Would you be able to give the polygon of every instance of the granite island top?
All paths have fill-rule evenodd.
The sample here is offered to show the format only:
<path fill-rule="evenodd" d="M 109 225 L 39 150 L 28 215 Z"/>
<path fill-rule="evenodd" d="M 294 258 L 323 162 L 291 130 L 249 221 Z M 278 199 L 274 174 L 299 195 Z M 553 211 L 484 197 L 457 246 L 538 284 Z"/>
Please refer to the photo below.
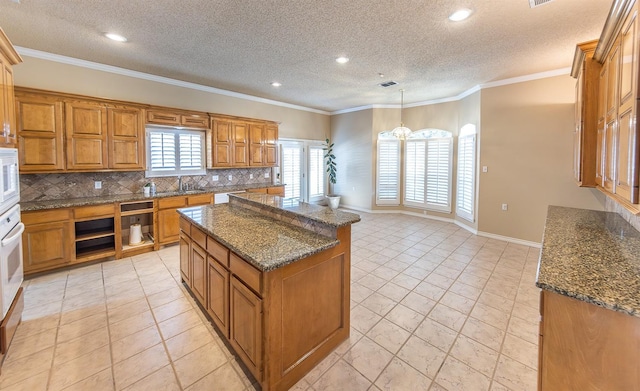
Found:
<path fill-rule="evenodd" d="M 634 316 L 640 317 L 640 233 L 616 213 L 553 206 L 549 206 L 545 228 L 536 284 L 540 288 Z"/>
<path fill-rule="evenodd" d="M 266 188 L 283 185 L 263 184 L 253 184 L 251 185 L 241 185 L 214 187 L 178 192 L 180 191 L 174 191 L 157 193 L 155 196 L 146 196 L 142 193 L 135 193 L 115 195 L 108 195 L 92 197 L 58 199 L 23 202 L 20 203 L 22 211 L 30 211 L 84 206 L 96 205 L 120 202 L 126 202 L 150 200 L 183 195 L 183 196 L 213 193 L 213 194 L 240 191 L 255 188 Z"/>
<path fill-rule="evenodd" d="M 323 224 L 334 227 L 339 227 L 349 225 L 360 221 L 360 216 L 356 214 L 300 201 L 298 199 L 279 197 L 281 196 L 256 193 L 241 193 L 230 195 L 231 202 L 236 202 L 251 204 L 257 204 L 261 207 L 276 213 L 287 215 L 293 218 L 300 217 Z"/>
<path fill-rule="evenodd" d="M 219 204 L 178 209 L 179 213 L 187 218 L 206 233 L 262 271 L 270 271 L 338 245 L 339 240 L 324 236 L 306 229 L 282 222 L 252 210 L 228 204 Z"/>

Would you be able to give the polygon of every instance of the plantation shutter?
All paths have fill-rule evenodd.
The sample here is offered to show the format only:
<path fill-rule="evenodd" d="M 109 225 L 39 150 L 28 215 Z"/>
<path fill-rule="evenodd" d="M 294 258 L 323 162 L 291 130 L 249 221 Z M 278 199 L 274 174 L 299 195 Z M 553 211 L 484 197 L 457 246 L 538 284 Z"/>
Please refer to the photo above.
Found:
<path fill-rule="evenodd" d="M 439 210 L 451 212 L 450 199 L 451 177 L 452 143 L 452 138 L 448 138 L 431 138 L 427 140 L 426 183 L 426 204 L 429 208 Z"/>
<path fill-rule="evenodd" d="M 458 146 L 457 177 L 457 189 L 456 212 L 457 215 L 472 222 L 474 221 L 475 191 L 475 176 L 476 144 L 476 134 L 459 137 Z"/>
<path fill-rule="evenodd" d="M 177 169 L 176 162 L 176 154 L 177 156 L 175 138 L 173 132 L 152 131 L 149 132 L 150 152 L 150 165 L 152 171 L 174 171 Z"/>
<path fill-rule="evenodd" d="M 400 181 L 400 140 L 378 140 L 377 145 L 377 172 L 376 195 L 376 205 L 400 205 L 399 187 Z"/>
<path fill-rule="evenodd" d="M 417 206 L 425 206 L 425 184 L 426 140 L 406 140 L 405 172 L 405 192 L 404 199 L 406 204 Z"/>
<path fill-rule="evenodd" d="M 320 199 L 324 196 L 325 172 L 324 165 L 324 151 L 323 146 L 319 145 L 309 147 L 309 189 L 308 194 L 310 202 Z"/>
<path fill-rule="evenodd" d="M 146 133 L 147 137 L 146 141 L 147 147 L 147 165 L 146 176 L 150 177 L 182 175 L 206 175 L 206 170 L 204 162 L 204 132 L 198 131 L 168 128 L 163 128 L 147 127 Z"/>
<path fill-rule="evenodd" d="M 197 134 L 188 134 L 178 133 L 180 153 L 180 168 L 183 170 L 197 170 L 203 168 L 203 153 L 201 135 Z"/>
<path fill-rule="evenodd" d="M 285 185 L 285 197 L 301 199 L 302 195 L 302 174 L 301 170 L 302 162 L 302 147 L 297 145 L 287 145 L 283 144 L 281 147 L 281 156 L 282 160 L 281 167 L 281 173 L 282 181 Z"/>

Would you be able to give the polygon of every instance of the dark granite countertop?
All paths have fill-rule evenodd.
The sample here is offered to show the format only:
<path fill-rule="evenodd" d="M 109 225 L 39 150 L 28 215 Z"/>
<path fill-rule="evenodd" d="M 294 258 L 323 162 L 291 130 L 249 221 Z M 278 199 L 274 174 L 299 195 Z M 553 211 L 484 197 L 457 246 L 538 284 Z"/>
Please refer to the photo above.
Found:
<path fill-rule="evenodd" d="M 323 236 L 308 230 L 285 223 L 248 209 L 230 204 L 209 205 L 179 209 L 178 212 L 204 231 L 257 268 L 263 271 L 270 271 L 327 249 L 334 247 L 339 244 L 338 240 Z"/>
<path fill-rule="evenodd" d="M 306 203 L 295 199 L 285 198 L 274 195 L 263 194 L 259 193 L 242 193 L 230 195 L 239 202 L 246 200 L 252 203 L 256 203 L 267 209 L 295 218 L 300 216 L 310 220 L 328 225 L 334 227 L 340 227 L 352 224 L 360 221 L 360 216 L 357 214 L 333 209 L 319 205 Z"/>
<path fill-rule="evenodd" d="M 24 202 L 20 203 L 22 211 L 29 211 L 51 209 L 96 205 L 120 202 L 125 202 L 147 200 L 177 196 L 182 196 L 213 193 L 224 193 L 257 188 L 266 188 L 282 186 L 283 185 L 263 184 L 253 184 L 251 185 L 241 185 L 216 187 L 185 191 L 181 192 L 175 191 L 158 193 L 154 196 L 146 196 L 142 193 L 138 193 L 115 195 L 111 195 L 92 197 L 61 199 Z"/>
<path fill-rule="evenodd" d="M 640 317 L 640 233 L 616 213 L 553 206 L 549 206 L 545 229 L 536 285 L 541 288 L 610 309 Z"/>

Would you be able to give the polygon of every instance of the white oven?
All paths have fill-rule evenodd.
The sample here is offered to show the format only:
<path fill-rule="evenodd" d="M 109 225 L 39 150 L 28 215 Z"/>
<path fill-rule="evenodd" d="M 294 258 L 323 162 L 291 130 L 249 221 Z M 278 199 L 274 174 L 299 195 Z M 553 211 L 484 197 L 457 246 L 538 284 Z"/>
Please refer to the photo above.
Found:
<path fill-rule="evenodd" d="M 2 309 L 2 319 L 4 319 L 23 281 L 22 240 L 22 234 L 25 228 L 24 224 L 20 221 L 20 205 L 16 204 L 0 216 L 0 301 Z"/>
<path fill-rule="evenodd" d="M 0 213 L 3 213 L 13 206 L 19 203 L 20 197 L 20 190 L 18 164 L 18 151 L 14 148 L 0 148 Z"/>

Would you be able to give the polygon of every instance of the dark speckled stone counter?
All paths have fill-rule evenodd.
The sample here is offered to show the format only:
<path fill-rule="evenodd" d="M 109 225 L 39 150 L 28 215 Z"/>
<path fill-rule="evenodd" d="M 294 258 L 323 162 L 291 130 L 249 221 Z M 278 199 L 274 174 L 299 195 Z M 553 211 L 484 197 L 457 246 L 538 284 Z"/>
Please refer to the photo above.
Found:
<path fill-rule="evenodd" d="M 21 202 L 21 211 L 29 211 L 51 209 L 85 206 L 105 204 L 119 202 L 126 202 L 156 199 L 183 195 L 212 194 L 246 190 L 254 188 L 266 188 L 283 185 L 259 184 L 254 185 L 247 185 L 229 186 L 185 191 L 181 192 L 175 191 L 158 193 L 154 196 L 145 197 L 142 193 L 115 195 L 110 195 L 97 197 L 45 200 L 41 201 Z"/>
<path fill-rule="evenodd" d="M 640 317 L 640 233 L 616 213 L 550 206 L 548 210 L 536 285 L 541 288 L 603 307 Z"/>
<path fill-rule="evenodd" d="M 262 271 L 269 271 L 307 257 L 311 255 L 336 246 L 340 241 L 272 218 L 252 210 L 228 204 L 212 205 L 180 209 L 177 211 L 211 236 Z"/>

